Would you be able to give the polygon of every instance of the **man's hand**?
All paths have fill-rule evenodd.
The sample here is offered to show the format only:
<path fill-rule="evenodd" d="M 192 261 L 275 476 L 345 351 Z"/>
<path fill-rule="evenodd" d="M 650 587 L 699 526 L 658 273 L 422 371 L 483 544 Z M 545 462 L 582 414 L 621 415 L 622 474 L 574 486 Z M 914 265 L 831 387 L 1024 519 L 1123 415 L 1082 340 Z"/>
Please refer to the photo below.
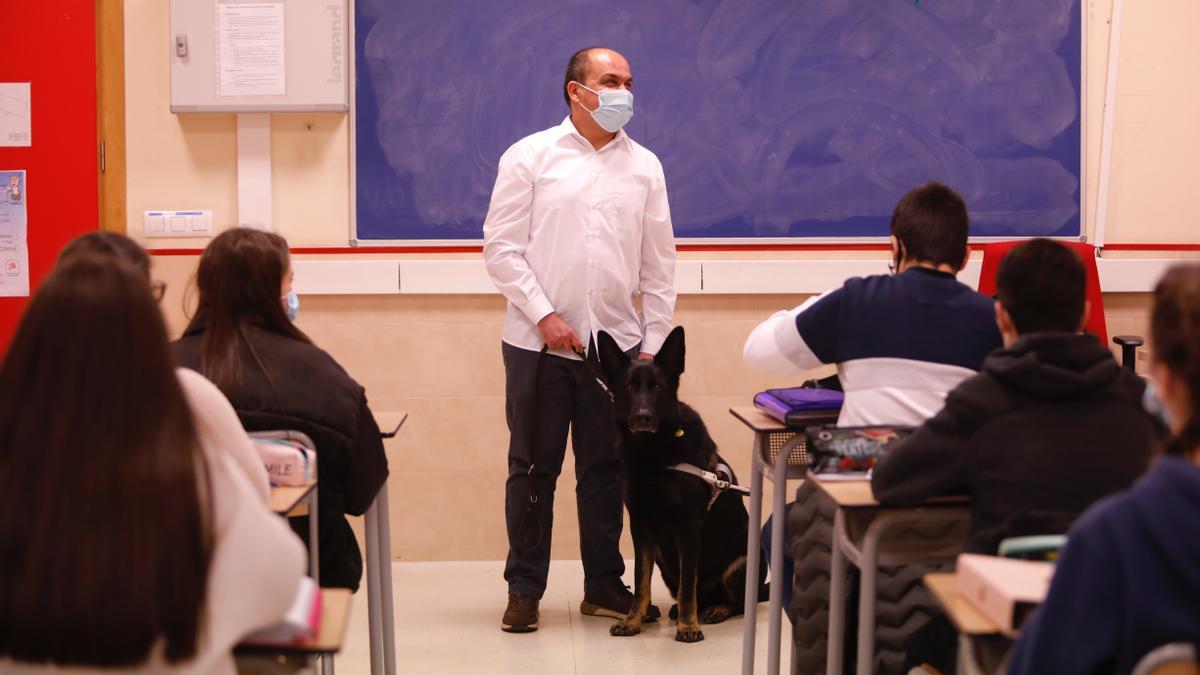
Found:
<path fill-rule="evenodd" d="M 568 351 L 583 350 L 583 346 L 578 336 L 566 322 L 556 313 L 552 313 L 538 321 L 538 327 L 545 342 L 551 350 L 563 350 Z"/>
<path fill-rule="evenodd" d="M 646 352 L 640 352 L 637 358 L 640 360 L 653 360 L 654 355 Z"/>

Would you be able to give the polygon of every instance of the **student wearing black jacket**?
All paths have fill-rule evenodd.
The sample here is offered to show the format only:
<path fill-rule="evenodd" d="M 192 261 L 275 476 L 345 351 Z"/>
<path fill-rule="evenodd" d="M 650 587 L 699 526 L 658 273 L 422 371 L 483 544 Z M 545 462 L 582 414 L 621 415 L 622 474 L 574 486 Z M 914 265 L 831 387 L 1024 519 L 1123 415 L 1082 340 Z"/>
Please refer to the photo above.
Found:
<path fill-rule="evenodd" d="M 1145 470 L 1157 438 L 1157 425 L 1142 406 L 1144 382 L 1118 365 L 1107 348 L 1091 335 L 1080 333 L 1089 309 L 1085 300 L 1086 272 L 1074 252 L 1050 240 L 1035 239 L 1011 250 L 998 270 L 996 316 L 1006 346 L 987 356 L 980 373 L 964 381 L 949 393 L 944 408 L 879 461 L 871 478 L 874 495 L 885 506 L 912 506 L 940 494 L 965 492 L 971 495 L 972 521 L 966 551 L 995 554 L 1001 540 L 1010 536 L 1063 533 L 1076 516 L 1101 497 L 1128 487 Z"/>
<path fill-rule="evenodd" d="M 1052 673 L 1063 675 L 1102 673 L 1127 673 L 1149 652 L 1168 643 L 1200 641 L 1200 267 L 1194 264 L 1172 268 L 1156 287 L 1151 320 L 1152 373 L 1172 434 L 1162 455 L 1130 491 L 1105 499 L 1086 512 L 1072 529 L 1045 602 L 1024 627 L 1011 657 L 1009 672 L 1013 675 Z"/>
<path fill-rule="evenodd" d="M 197 273 L 199 300 L 198 312 L 174 347 L 179 365 L 201 372 L 227 396 L 247 431 L 294 430 L 307 434 L 316 445 L 319 490 L 320 579 L 322 586 L 357 589 L 362 575 L 361 552 L 344 514 L 363 515 L 389 473 L 380 432 L 367 403 L 365 392 L 330 355 L 318 347 L 292 323 L 299 305 L 291 285 L 292 272 L 286 240 L 275 234 L 238 227 L 216 236 L 202 255 Z M 307 541 L 308 517 L 291 519 L 293 529 Z"/>

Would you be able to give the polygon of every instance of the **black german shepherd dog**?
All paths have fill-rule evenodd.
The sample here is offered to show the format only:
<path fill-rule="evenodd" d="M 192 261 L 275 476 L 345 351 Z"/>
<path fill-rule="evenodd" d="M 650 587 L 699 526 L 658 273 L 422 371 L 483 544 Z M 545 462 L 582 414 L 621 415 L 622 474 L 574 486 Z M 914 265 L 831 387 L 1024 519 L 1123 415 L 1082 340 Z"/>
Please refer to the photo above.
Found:
<path fill-rule="evenodd" d="M 700 477 L 668 468 L 684 462 L 712 472 L 721 461 L 716 446 L 697 412 L 677 399 L 679 381 L 684 369 L 685 351 L 683 327 L 675 327 L 654 359 L 632 361 L 606 332 L 598 333 L 598 350 L 603 371 L 614 397 L 614 415 L 624 462 L 624 496 L 629 515 L 635 554 L 635 597 L 628 616 L 610 627 L 614 637 L 639 634 L 650 600 L 650 583 L 655 562 L 676 604 L 677 630 L 675 639 L 686 643 L 704 639 L 699 623 L 717 623 L 744 612 L 745 566 L 748 515 L 740 494 L 731 490 L 719 493 Z M 765 562 L 758 568 L 759 600 L 766 599 Z"/>

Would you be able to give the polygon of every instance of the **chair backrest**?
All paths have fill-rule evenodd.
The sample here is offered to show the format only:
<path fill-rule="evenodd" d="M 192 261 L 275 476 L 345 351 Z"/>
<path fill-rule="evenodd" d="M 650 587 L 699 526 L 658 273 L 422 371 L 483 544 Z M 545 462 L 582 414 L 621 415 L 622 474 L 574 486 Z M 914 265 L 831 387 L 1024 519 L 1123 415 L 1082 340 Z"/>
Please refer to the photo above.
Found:
<path fill-rule="evenodd" d="M 999 546 L 998 553 L 1002 557 L 1028 560 L 1049 561 L 1056 561 L 1061 550 L 1065 545 L 1068 538 L 1064 535 L 1039 535 L 1031 536 L 1011 537 L 1003 540 Z"/>
<path fill-rule="evenodd" d="M 1138 663 L 1133 671 L 1132 675 L 1200 675 L 1200 656 L 1195 645 L 1184 643 L 1171 643 L 1158 648 L 1145 655 Z"/>
<path fill-rule="evenodd" d="M 271 441 L 281 441 L 288 442 L 306 449 L 312 452 L 316 453 L 316 447 L 311 438 L 302 432 L 291 430 L 273 430 L 271 431 L 261 431 L 247 432 L 247 435 L 252 439 Z"/>
<path fill-rule="evenodd" d="M 1104 345 L 1108 346 L 1108 340 L 1103 303 L 1096 260 L 1095 247 L 1086 242 L 1060 242 L 1074 251 L 1079 257 L 1084 266 L 1087 275 L 1086 288 L 1086 299 L 1090 302 L 1091 311 L 1085 328 L 1087 332 L 1096 336 Z M 996 292 L 996 278 L 1002 258 L 1022 241 L 1008 241 L 986 244 L 983 248 L 983 257 L 978 289 L 983 295 L 994 296 Z"/>

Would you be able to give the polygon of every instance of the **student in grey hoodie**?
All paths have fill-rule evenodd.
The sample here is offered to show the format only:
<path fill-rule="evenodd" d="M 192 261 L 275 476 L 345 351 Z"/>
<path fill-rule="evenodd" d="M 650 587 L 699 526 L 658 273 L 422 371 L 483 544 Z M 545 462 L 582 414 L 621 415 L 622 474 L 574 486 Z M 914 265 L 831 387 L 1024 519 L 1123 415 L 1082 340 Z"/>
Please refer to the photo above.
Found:
<path fill-rule="evenodd" d="M 1045 602 L 1025 626 L 1010 663 L 1010 674 L 1043 673 L 1128 673 L 1145 654 L 1167 643 L 1200 641 L 1200 266 L 1194 264 L 1172 268 L 1156 287 L 1151 322 L 1152 373 L 1172 434 L 1162 455 L 1130 491 L 1103 500 L 1082 516 L 1072 530 Z"/>
<path fill-rule="evenodd" d="M 1005 346 L 987 357 L 980 372 L 950 391 L 944 408 L 878 462 L 871 481 L 875 496 L 883 505 L 912 506 L 940 494 L 965 492 L 971 495 L 972 522 L 967 551 L 994 554 L 1001 540 L 1009 536 L 1061 533 L 1095 500 L 1130 486 L 1147 466 L 1157 440 L 1157 425 L 1142 405 L 1144 381 L 1119 366 L 1107 348 L 1091 335 L 1080 333 L 1089 309 L 1085 299 L 1086 271 L 1074 252 L 1048 239 L 1035 239 L 1011 250 L 998 271 L 996 315 Z"/>

